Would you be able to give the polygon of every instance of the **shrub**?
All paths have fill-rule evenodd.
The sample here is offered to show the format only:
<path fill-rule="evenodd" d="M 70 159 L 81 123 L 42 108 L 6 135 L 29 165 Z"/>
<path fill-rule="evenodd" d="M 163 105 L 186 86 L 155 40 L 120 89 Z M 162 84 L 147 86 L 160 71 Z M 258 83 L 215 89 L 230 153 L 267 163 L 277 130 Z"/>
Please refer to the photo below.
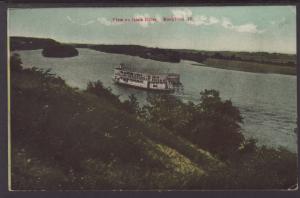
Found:
<path fill-rule="evenodd" d="M 102 82 L 98 80 L 99 81 L 94 82 L 90 82 L 88 83 L 86 91 L 94 94 L 98 96 L 99 97 L 104 98 L 112 102 L 113 104 L 118 105 L 119 108 L 121 105 L 121 103 L 118 96 L 117 96 L 112 93 L 110 88 L 105 88 L 102 83 Z"/>
<path fill-rule="evenodd" d="M 179 133 L 186 128 L 186 126 L 190 121 L 192 114 L 189 110 L 193 110 L 192 102 L 187 105 L 183 103 L 179 99 L 172 95 L 164 94 L 159 94 L 157 95 L 148 95 L 147 102 L 148 100 L 148 104 L 143 107 L 143 111 L 145 112 L 144 117 L 148 121 L 156 123 L 176 133 Z"/>
<path fill-rule="evenodd" d="M 215 90 L 206 90 L 200 93 L 200 102 L 197 104 L 190 102 L 186 104 L 174 96 L 165 94 L 151 95 L 147 98 L 149 104 L 143 108 L 146 113 L 144 118 L 150 122 L 154 122 L 166 128 L 198 145 L 202 148 L 219 155 L 223 159 L 228 158 L 232 153 L 237 152 L 239 148 L 244 141 L 244 137 L 240 131 L 239 123 L 242 123 L 242 118 L 238 109 L 232 105 L 230 100 L 222 101 L 219 95 L 219 92 Z"/>
<path fill-rule="evenodd" d="M 241 132 L 239 123 L 242 123 L 242 118 L 238 109 L 232 105 L 231 101 L 227 100 L 223 102 L 220 97 L 218 92 L 214 90 L 206 90 L 201 92 L 200 103 L 196 106 L 197 110 L 196 115 L 191 123 L 191 129 L 189 137 L 190 137 L 192 141 L 196 143 L 205 149 L 217 154 L 223 159 L 229 158 L 233 153 L 237 152 L 239 148 L 245 140 Z"/>
<path fill-rule="evenodd" d="M 19 54 L 15 53 L 10 57 L 10 68 L 12 72 L 18 72 L 22 70 L 22 62 Z"/>
<path fill-rule="evenodd" d="M 137 99 L 134 94 L 130 94 L 132 95 L 129 95 L 129 100 L 125 100 L 122 105 L 124 110 L 129 113 L 131 114 L 135 114 L 139 115 L 140 111 L 141 111 Z"/>

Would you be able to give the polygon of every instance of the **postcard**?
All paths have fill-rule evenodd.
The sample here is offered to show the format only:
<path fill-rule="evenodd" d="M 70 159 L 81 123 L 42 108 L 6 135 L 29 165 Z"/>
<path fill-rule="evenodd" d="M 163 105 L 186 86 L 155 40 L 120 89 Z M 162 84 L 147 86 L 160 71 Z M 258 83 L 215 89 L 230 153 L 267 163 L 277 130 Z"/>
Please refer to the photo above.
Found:
<path fill-rule="evenodd" d="M 9 70 L 9 187 L 10 191 L 97 190 L 298 190 L 297 168 L 297 130 L 296 19 L 296 7 L 288 5 L 272 6 L 256 6 L 130 7 L 52 7 L 8 8 Z"/>

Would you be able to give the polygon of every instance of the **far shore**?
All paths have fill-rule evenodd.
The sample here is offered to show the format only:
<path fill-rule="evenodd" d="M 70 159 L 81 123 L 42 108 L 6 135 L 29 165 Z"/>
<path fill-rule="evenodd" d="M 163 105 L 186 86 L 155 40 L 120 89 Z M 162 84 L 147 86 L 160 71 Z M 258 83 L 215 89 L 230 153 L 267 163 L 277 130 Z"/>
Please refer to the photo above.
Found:
<path fill-rule="evenodd" d="M 274 65 L 270 64 L 258 63 L 242 61 L 231 60 L 215 59 L 208 59 L 201 63 L 194 63 L 191 65 L 206 67 L 218 68 L 223 69 L 241 71 L 256 73 L 268 73 L 279 74 L 292 75 L 296 75 L 297 73 L 296 68 L 294 67 L 290 67 Z"/>
<path fill-rule="evenodd" d="M 243 71 L 257 73 L 270 73 L 292 75 L 296 75 L 297 62 L 295 54 L 270 53 L 268 52 L 244 52 L 222 51 L 208 51 L 198 50 L 176 49 L 155 48 L 137 45 L 114 45 L 92 44 L 63 43 L 64 49 L 60 49 L 59 55 L 63 57 L 69 57 L 69 50 L 75 51 L 75 48 L 85 48 L 108 53 L 122 54 L 132 56 L 137 56 L 146 59 L 150 59 L 163 62 L 178 63 L 182 60 L 195 61 L 194 65 L 232 70 Z M 47 49 L 51 47 L 63 44 L 61 44 L 53 39 L 25 37 L 10 37 L 10 51 L 19 50 Z"/>

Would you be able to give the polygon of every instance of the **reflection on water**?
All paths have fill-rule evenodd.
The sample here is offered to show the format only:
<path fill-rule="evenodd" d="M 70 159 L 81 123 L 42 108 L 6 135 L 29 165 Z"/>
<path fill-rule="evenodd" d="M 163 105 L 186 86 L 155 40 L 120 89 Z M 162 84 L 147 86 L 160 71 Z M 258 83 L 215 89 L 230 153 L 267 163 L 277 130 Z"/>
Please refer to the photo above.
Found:
<path fill-rule="evenodd" d="M 41 55 L 41 50 L 23 51 L 19 52 L 25 67 L 51 68 L 53 72 L 65 79 L 68 84 L 72 86 L 84 89 L 89 81 L 101 80 L 104 85 L 112 88 L 113 93 L 120 95 L 120 99 L 127 99 L 128 94 L 135 94 L 141 103 L 144 103 L 147 96 L 147 91 L 115 85 L 112 81 L 113 68 L 121 62 L 129 63 L 134 66 L 146 69 L 174 72 L 180 74 L 181 80 L 184 86 L 184 91 L 179 93 L 173 93 L 185 101 L 198 101 L 200 91 L 207 89 L 214 89 L 219 90 L 223 99 L 231 99 L 234 105 L 238 106 L 244 118 L 243 132 L 246 137 L 252 137 L 257 138 L 259 143 L 270 146 L 283 146 L 294 152 L 297 150 L 297 137 L 295 133 L 297 111 L 296 104 L 296 76 L 292 76 L 276 74 L 260 74 L 196 66 L 193 61 L 183 61 L 179 63 L 167 63 L 130 56 L 124 55 L 103 53 L 87 49 L 79 49 L 80 55 L 72 58 L 46 58 Z"/>

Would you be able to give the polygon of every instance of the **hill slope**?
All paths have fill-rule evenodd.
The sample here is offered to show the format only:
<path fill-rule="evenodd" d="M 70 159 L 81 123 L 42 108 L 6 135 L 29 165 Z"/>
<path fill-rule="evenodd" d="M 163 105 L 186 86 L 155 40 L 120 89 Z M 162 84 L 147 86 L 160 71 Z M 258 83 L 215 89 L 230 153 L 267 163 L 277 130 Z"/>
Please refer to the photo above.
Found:
<path fill-rule="evenodd" d="M 90 93 L 70 88 L 59 78 L 53 77 L 50 73 L 40 71 L 34 70 L 24 70 L 12 73 L 12 146 L 13 150 L 12 169 L 13 189 L 76 189 L 80 188 L 87 189 L 142 189 L 157 188 L 162 189 L 171 188 L 190 188 L 186 184 L 197 178 L 208 176 L 209 170 L 220 168 L 225 165 L 215 158 L 209 153 L 174 135 L 166 129 L 150 124 L 146 124 L 138 120 L 132 115 L 117 108 L 116 104 L 105 98 L 98 97 Z"/>

